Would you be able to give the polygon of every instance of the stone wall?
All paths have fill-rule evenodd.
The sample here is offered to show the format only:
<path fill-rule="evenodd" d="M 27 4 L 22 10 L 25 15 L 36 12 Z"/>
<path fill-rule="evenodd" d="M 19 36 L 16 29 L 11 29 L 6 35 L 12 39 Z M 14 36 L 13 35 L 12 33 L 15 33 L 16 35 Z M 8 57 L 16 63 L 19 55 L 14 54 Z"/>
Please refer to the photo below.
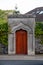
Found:
<path fill-rule="evenodd" d="M 43 44 L 40 43 L 40 39 L 35 39 L 35 50 L 36 54 L 43 53 Z"/>

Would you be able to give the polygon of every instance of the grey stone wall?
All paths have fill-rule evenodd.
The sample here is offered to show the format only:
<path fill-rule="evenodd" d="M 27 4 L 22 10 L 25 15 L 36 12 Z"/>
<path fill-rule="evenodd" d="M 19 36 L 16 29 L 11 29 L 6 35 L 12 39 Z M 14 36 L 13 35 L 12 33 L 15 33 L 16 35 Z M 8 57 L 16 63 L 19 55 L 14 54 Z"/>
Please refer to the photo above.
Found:
<path fill-rule="evenodd" d="M 36 37 L 35 42 L 35 50 L 36 54 L 43 53 L 43 44 L 40 43 L 40 39 L 37 39 Z"/>
<path fill-rule="evenodd" d="M 35 19 L 36 18 L 10 18 L 9 17 L 8 22 L 9 20 L 8 25 L 12 26 L 10 27 L 13 28 L 13 26 L 18 26 L 16 25 L 20 24 L 20 22 L 24 23 L 25 25 L 30 26 L 33 30 L 34 26 L 35 22 L 34 23 Z"/>

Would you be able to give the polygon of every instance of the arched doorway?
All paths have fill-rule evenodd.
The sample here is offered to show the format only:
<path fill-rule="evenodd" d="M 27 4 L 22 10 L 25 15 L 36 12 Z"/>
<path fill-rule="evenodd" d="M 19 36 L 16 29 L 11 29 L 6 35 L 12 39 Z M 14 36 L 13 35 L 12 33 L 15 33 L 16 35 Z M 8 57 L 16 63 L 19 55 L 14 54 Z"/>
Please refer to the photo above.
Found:
<path fill-rule="evenodd" d="M 16 32 L 16 54 L 27 54 L 27 31 L 22 29 L 18 30 Z"/>

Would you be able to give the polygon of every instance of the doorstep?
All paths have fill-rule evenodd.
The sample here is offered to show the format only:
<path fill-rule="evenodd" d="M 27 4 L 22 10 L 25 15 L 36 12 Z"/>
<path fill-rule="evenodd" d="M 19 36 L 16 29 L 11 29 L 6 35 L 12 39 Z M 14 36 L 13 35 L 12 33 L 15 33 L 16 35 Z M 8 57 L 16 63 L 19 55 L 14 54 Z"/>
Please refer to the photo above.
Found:
<path fill-rule="evenodd" d="M 0 60 L 43 60 L 43 55 L 0 55 Z"/>

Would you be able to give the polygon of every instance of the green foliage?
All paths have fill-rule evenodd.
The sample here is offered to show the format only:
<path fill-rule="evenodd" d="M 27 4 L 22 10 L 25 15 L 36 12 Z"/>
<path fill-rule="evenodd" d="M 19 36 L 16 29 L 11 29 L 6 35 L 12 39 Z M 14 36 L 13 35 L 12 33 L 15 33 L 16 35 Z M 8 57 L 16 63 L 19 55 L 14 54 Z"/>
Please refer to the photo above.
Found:
<path fill-rule="evenodd" d="M 11 14 L 15 13 L 19 13 L 19 11 L 13 10 L 0 10 L 0 43 L 1 43 L 7 46 L 8 44 L 8 32 L 10 29 L 11 31 L 10 26 L 8 31 L 8 29 L 7 16 L 9 13 L 13 13 Z"/>
<path fill-rule="evenodd" d="M 18 11 L 14 11 L 14 13 L 19 14 L 17 13 L 21 13 Z"/>
<path fill-rule="evenodd" d="M 8 34 L 2 34 L 4 35 L 0 35 L 0 43 L 4 44 L 6 47 L 8 44 Z"/>
<path fill-rule="evenodd" d="M 7 35 L 8 31 L 8 26 L 7 19 L 7 15 L 5 11 L 4 10 L 0 10 L 0 43 L 1 43 L 7 46 L 8 44 L 8 33 Z"/>
<path fill-rule="evenodd" d="M 3 45 L 8 45 L 8 23 L 2 23 L 4 24 L 0 24 L 0 43 L 5 44 Z"/>
<path fill-rule="evenodd" d="M 35 28 L 35 37 L 40 39 L 42 41 L 40 41 L 42 45 L 43 43 L 43 23 L 41 22 L 37 22 Z"/>
<path fill-rule="evenodd" d="M 8 31 L 8 23 L 6 22 L 7 23 L 0 24 L 0 34 L 4 33 L 3 32 L 7 33 Z"/>
<path fill-rule="evenodd" d="M 37 36 L 38 35 L 42 35 L 43 33 L 43 23 L 37 22 L 35 28 L 35 35 Z"/>

